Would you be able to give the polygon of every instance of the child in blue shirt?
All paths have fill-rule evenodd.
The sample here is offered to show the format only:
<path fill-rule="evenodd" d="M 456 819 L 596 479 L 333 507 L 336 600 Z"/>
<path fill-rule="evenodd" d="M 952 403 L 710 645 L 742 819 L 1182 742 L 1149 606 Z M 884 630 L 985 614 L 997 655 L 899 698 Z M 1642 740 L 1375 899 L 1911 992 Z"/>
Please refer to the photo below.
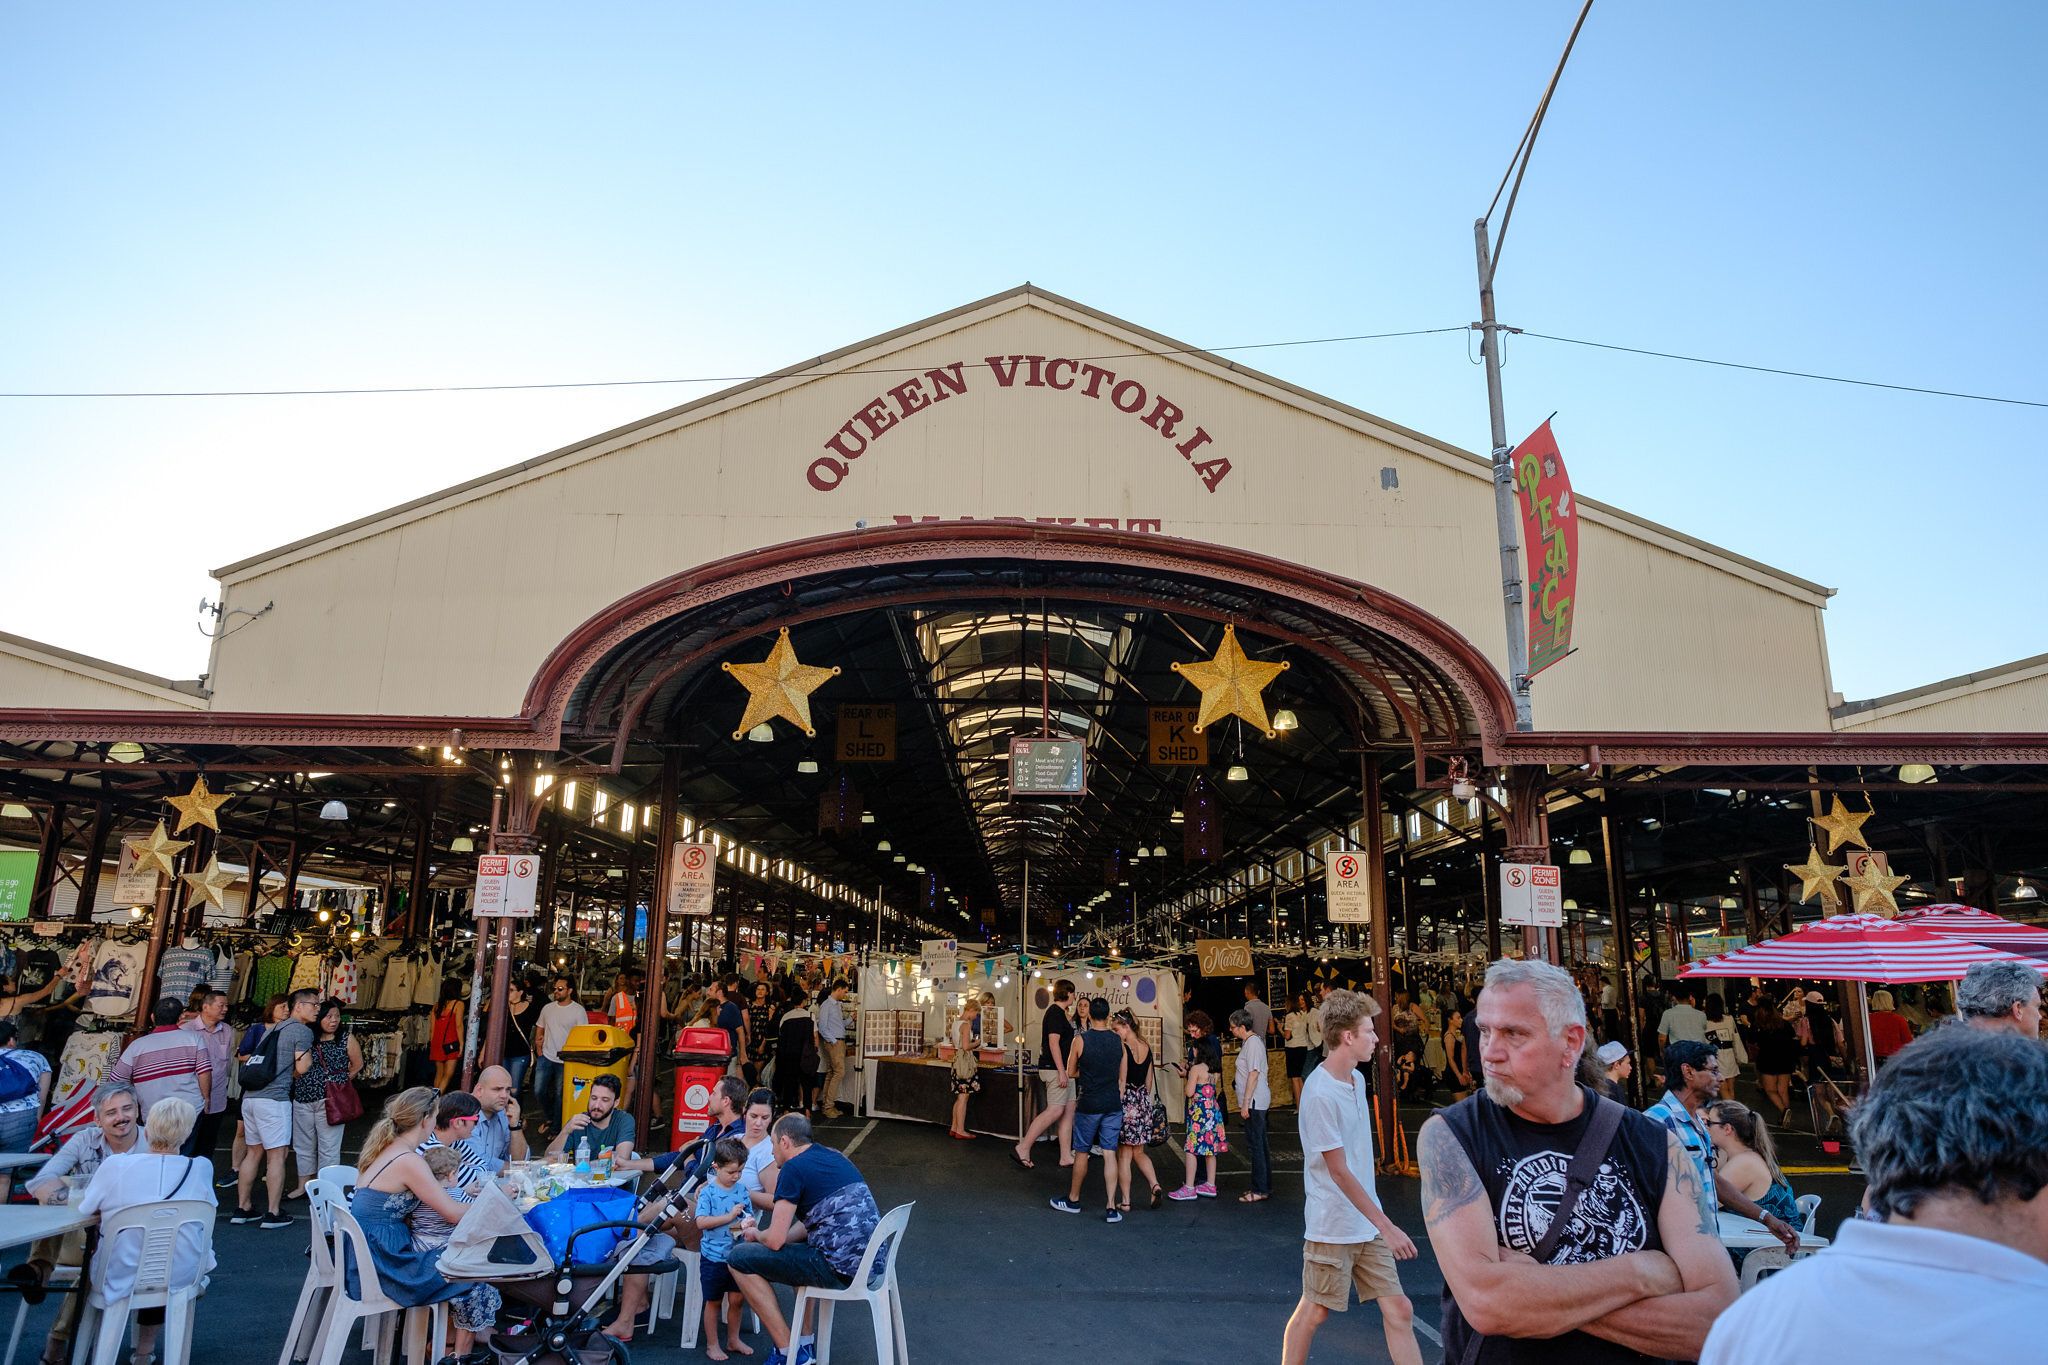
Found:
<path fill-rule="evenodd" d="M 739 1138 L 723 1138 L 713 1147 L 713 1176 L 699 1191 L 694 1220 L 702 1235 L 699 1250 L 706 1350 L 708 1359 L 719 1362 L 730 1358 L 720 1347 L 719 1320 L 721 1304 L 724 1310 L 727 1349 L 748 1353 L 739 1340 L 743 1302 L 727 1263 L 734 1241 L 732 1226 L 752 1212 L 748 1192 L 738 1184 L 749 1152 Z"/>

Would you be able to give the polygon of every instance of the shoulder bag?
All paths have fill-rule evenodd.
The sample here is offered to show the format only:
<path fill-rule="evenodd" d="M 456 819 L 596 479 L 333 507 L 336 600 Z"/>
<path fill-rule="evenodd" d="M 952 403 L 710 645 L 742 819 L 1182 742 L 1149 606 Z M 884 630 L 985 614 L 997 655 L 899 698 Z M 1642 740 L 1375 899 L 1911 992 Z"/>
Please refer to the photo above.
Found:
<path fill-rule="evenodd" d="M 1149 1138 L 1145 1146 L 1150 1147 L 1164 1146 L 1168 1140 L 1168 1113 L 1158 1088 L 1157 1078 L 1159 1057 L 1156 1048 L 1152 1055 L 1152 1064 L 1148 1072 L 1150 1092 Z"/>

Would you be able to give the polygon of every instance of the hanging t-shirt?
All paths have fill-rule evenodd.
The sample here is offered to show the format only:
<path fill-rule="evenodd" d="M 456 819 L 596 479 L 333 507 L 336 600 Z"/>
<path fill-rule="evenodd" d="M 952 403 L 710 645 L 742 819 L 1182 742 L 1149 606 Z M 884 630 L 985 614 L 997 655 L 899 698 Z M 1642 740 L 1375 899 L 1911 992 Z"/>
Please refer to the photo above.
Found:
<path fill-rule="evenodd" d="M 213 955 L 204 949 L 173 946 L 165 949 L 159 961 L 158 976 L 161 997 L 186 1001 L 197 988 L 210 983 L 215 963 Z"/>
<path fill-rule="evenodd" d="M 438 1003 L 443 975 L 441 959 L 431 957 L 420 963 L 410 1003 L 421 1006 L 432 1006 Z"/>
<path fill-rule="evenodd" d="M 213 989 L 232 992 L 237 976 L 235 957 L 224 948 L 216 953 L 207 984 Z"/>
<path fill-rule="evenodd" d="M 275 996 L 289 993 L 294 961 L 284 954 L 273 954 L 261 958 L 256 965 L 250 999 L 260 1005 L 266 1005 Z"/>
<path fill-rule="evenodd" d="M 345 957 L 333 967 L 330 976 L 330 994 L 345 1005 L 354 1005 L 357 1001 L 358 987 L 356 963 Z"/>
<path fill-rule="evenodd" d="M 417 978 L 418 964 L 410 957 L 394 956 L 387 964 L 376 1007 L 381 1010 L 394 1011 L 410 1007 Z"/>
<path fill-rule="evenodd" d="M 50 1095 L 49 1106 L 53 1111 L 83 1091 L 96 1087 L 119 1056 L 125 1035 L 117 1029 L 97 1032 L 77 1031 L 66 1042 L 59 1058 L 58 1077 Z"/>
<path fill-rule="evenodd" d="M 88 1007 L 95 1013 L 108 1016 L 133 1014 L 136 994 L 139 989 L 147 950 L 144 943 L 126 943 L 107 940 L 100 944 L 93 957 L 91 983 L 88 994 Z"/>
<path fill-rule="evenodd" d="M 294 965 L 287 990 L 292 991 L 309 988 L 317 989 L 322 985 L 324 964 L 321 955 L 316 952 L 306 952 L 299 956 Z"/>

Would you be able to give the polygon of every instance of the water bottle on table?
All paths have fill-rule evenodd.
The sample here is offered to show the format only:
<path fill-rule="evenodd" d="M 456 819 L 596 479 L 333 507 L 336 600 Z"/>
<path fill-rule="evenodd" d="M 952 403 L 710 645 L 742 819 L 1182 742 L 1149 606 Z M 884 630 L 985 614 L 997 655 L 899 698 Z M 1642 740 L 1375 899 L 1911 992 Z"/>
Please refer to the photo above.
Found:
<path fill-rule="evenodd" d="M 588 1178 L 591 1173 L 591 1152 L 588 1137 L 579 1139 L 575 1152 L 574 1165 L 575 1174 L 579 1177 Z"/>

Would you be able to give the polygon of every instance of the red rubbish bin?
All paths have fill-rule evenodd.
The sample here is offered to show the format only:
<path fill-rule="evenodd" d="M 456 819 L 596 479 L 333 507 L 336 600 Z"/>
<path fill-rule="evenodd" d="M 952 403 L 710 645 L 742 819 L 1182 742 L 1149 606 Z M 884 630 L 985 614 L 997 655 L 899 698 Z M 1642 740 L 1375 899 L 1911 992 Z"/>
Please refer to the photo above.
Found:
<path fill-rule="evenodd" d="M 717 1083 L 727 1072 L 731 1056 L 729 1036 L 725 1030 L 712 1027 L 691 1027 L 681 1030 L 674 1054 L 676 1064 L 673 1139 L 678 1148 L 702 1135 L 709 1126 L 708 1109 L 712 1092 Z"/>

